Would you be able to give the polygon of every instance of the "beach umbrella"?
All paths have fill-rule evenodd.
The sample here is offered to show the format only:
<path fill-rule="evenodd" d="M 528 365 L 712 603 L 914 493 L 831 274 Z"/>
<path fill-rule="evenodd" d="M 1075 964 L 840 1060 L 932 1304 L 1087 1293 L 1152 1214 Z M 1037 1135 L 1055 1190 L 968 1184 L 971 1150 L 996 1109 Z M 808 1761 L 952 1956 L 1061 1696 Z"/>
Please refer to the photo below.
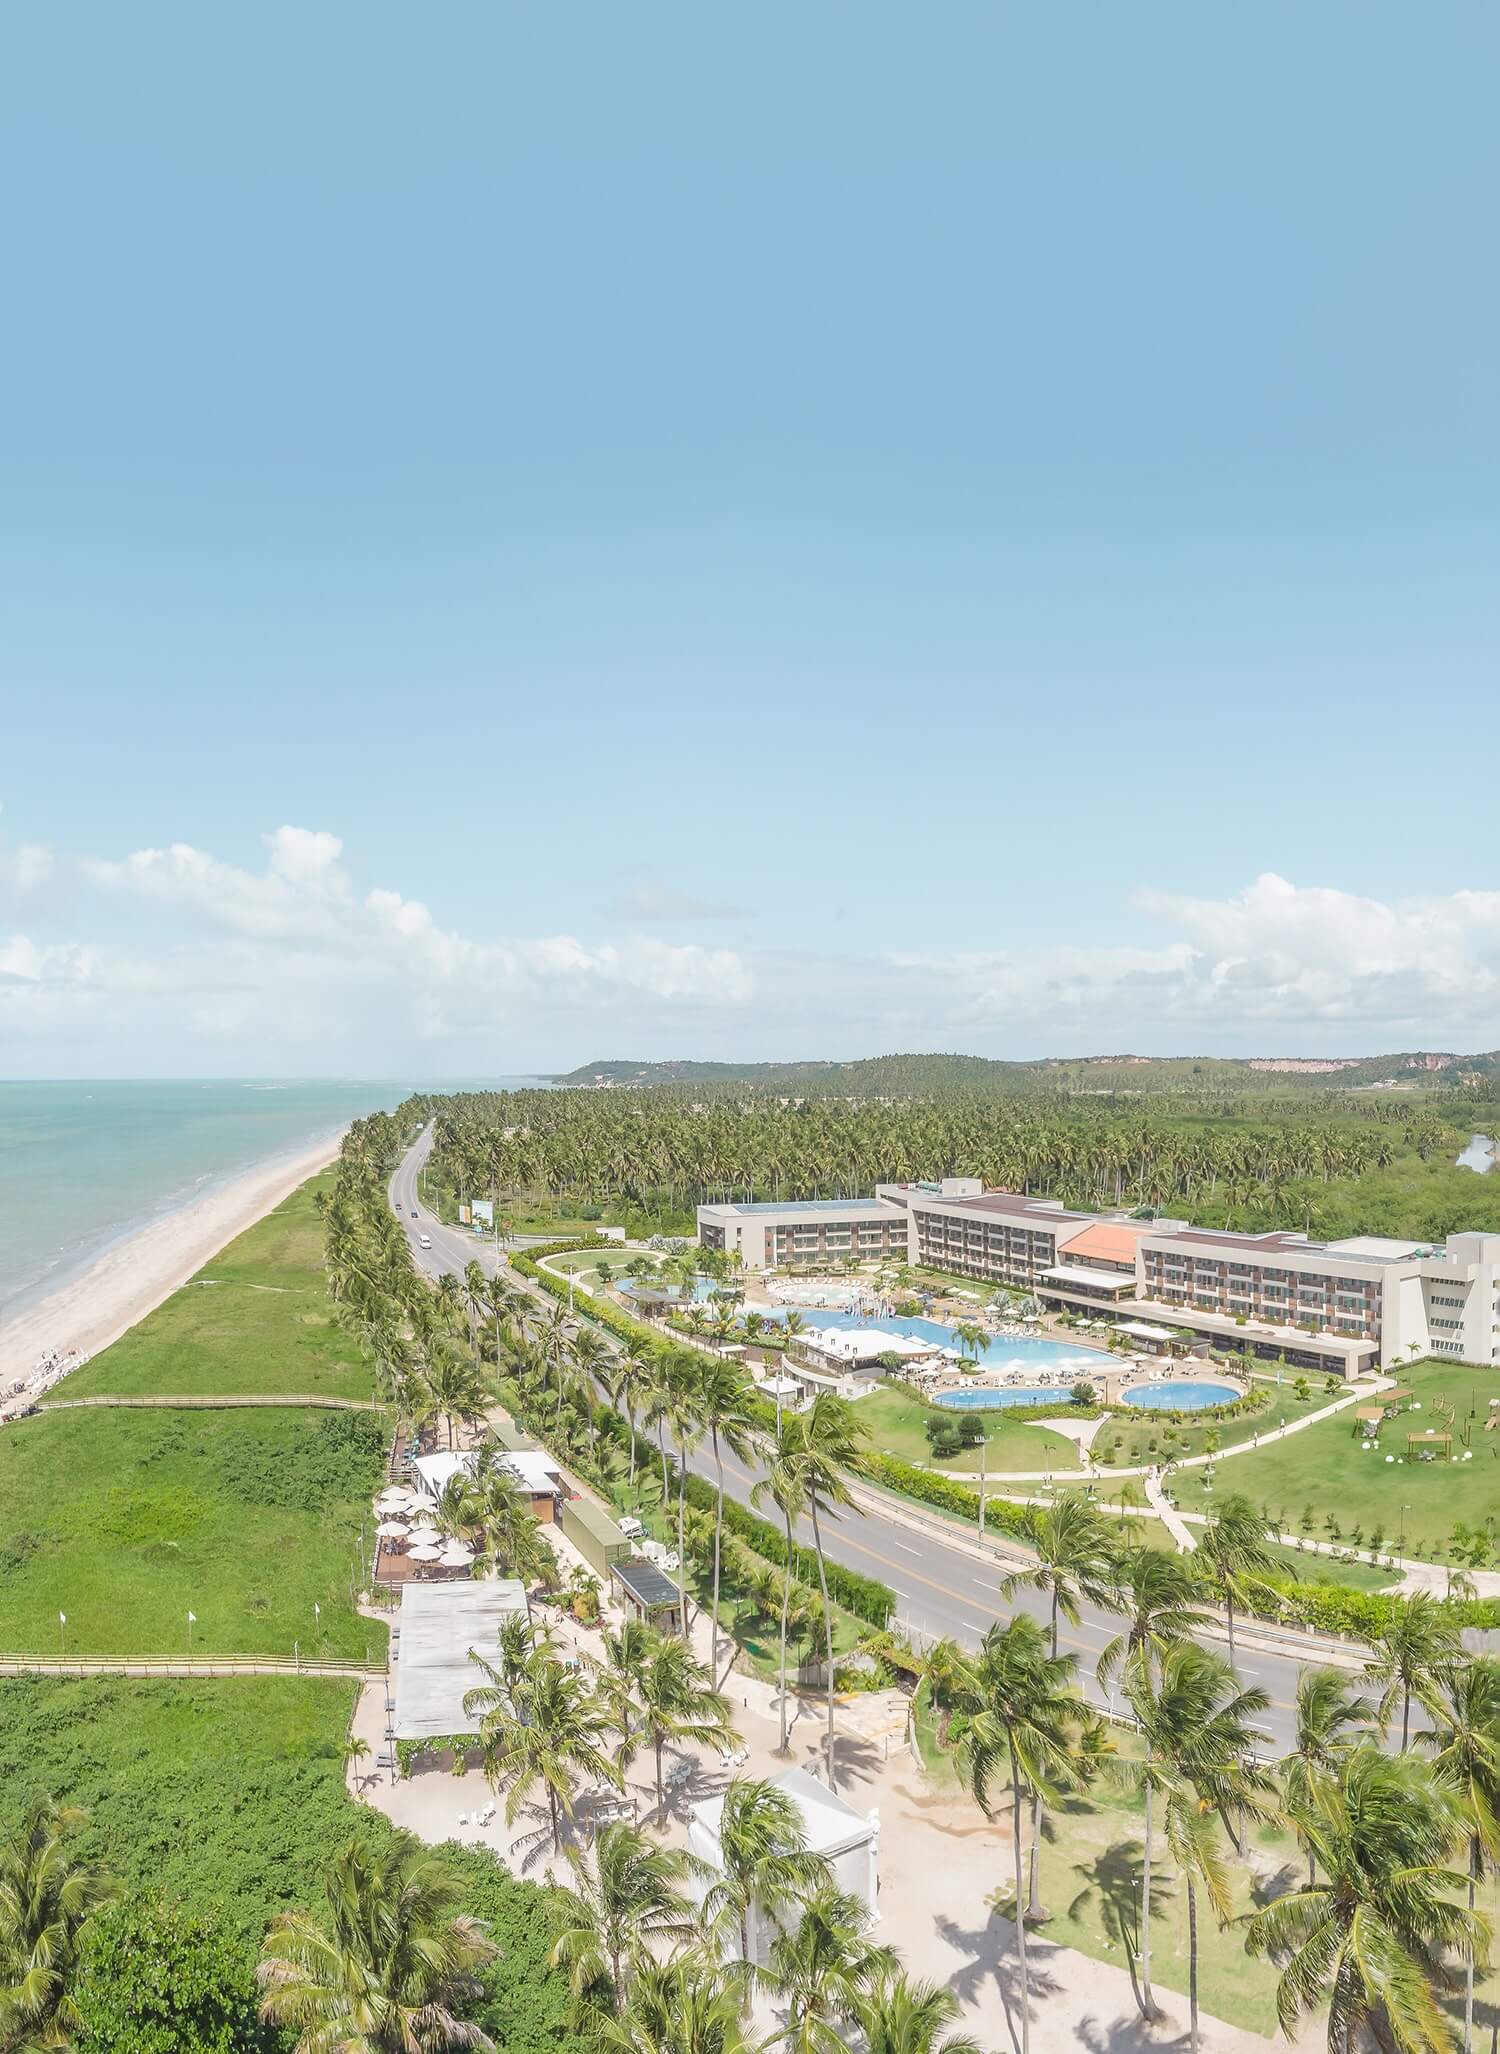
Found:
<path fill-rule="evenodd" d="M 441 1552 L 440 1560 L 444 1566 L 455 1567 L 469 1566 L 475 1558 L 473 1550 L 463 1544 L 454 1542 L 447 1545 Z"/>
<path fill-rule="evenodd" d="M 444 1538 L 435 1527 L 414 1527 L 408 1537 L 419 1545 L 426 1546 L 435 1546 L 440 1544 Z"/>
<path fill-rule="evenodd" d="M 437 1563 L 441 1558 L 441 1550 L 434 1546 L 424 1544 L 408 1549 L 409 1557 L 416 1561 L 426 1563 Z"/>
<path fill-rule="evenodd" d="M 407 1528 L 404 1523 L 398 1520 L 384 1520 L 374 1529 L 380 1538 L 401 1538 L 406 1536 Z"/>

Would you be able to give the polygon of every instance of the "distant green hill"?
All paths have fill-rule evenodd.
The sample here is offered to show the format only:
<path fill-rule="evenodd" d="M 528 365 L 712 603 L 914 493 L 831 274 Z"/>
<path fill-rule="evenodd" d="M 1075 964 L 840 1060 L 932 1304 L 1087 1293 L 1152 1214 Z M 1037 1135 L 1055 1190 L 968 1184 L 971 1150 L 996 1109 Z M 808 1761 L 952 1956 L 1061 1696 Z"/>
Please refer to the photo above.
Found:
<path fill-rule="evenodd" d="M 1381 1086 L 1448 1090 L 1464 1082 L 1490 1083 L 1500 1078 L 1500 1052 L 1465 1055 L 1424 1052 L 1402 1052 L 1366 1058 L 1149 1058 L 1123 1055 L 1010 1062 L 951 1053 L 899 1054 L 849 1061 L 754 1063 L 609 1059 L 585 1064 L 550 1081 L 563 1086 L 618 1088 L 742 1085 L 780 1095 L 901 1096 L 957 1089 L 1014 1092 L 1037 1088 L 1092 1093 L 1340 1090 Z"/>

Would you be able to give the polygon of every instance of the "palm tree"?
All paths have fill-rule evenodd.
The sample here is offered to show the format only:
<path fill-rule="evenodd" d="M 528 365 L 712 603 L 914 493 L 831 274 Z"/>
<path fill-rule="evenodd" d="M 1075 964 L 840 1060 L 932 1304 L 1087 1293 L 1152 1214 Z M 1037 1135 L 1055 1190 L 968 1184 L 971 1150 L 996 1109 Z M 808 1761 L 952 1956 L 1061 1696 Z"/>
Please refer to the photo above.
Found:
<path fill-rule="evenodd" d="M 987 1631 L 964 1694 L 972 1714 L 959 1751 L 960 1768 L 982 1808 L 989 1814 L 989 1787 L 998 1769 L 1007 1771 L 1011 1794 L 1014 1879 L 1014 1917 L 1019 1963 L 1022 2054 L 1029 2054 L 1029 1980 L 1024 1902 L 1022 1804 L 1025 1789 L 1050 1794 L 1059 1785 L 1079 1780 L 1075 1737 L 1090 1721 L 1072 1681 L 1074 1658 L 1051 1656 L 1043 1628 L 1024 1612 Z"/>
<path fill-rule="evenodd" d="M 560 1931 L 551 1956 L 553 1965 L 568 1969 L 575 2006 L 586 2014 L 591 1990 L 607 1980 L 617 2016 L 627 2000 L 632 1974 L 654 1941 L 675 1944 L 690 1939 L 697 1927 L 696 1915 L 682 1888 L 694 1859 L 683 1852 L 658 1847 L 636 1825 L 621 1821 L 601 1828 L 589 1860 L 569 1849 L 575 1881 L 561 1893 Z"/>
<path fill-rule="evenodd" d="M 1117 1670 L 1122 1670 L 1128 1688 L 1132 1671 L 1139 1671 L 1149 1681 L 1162 1654 L 1171 1645 L 1211 1627 L 1211 1616 L 1201 1609 L 1202 1587 L 1187 1560 L 1146 1546 L 1127 1550 L 1116 1562 L 1116 1607 L 1126 1615 L 1127 1627 L 1102 1650 L 1097 1665 L 1099 1680 L 1108 1688 Z"/>
<path fill-rule="evenodd" d="M 1435 1711 L 1444 1674 L 1464 1658 L 1460 1630 L 1452 1613 L 1428 1593 L 1419 1591 L 1404 1601 L 1395 1601 L 1387 1625 L 1369 1637 L 1372 1656 L 1364 1671 L 1371 1680 L 1385 1686 L 1377 1712 L 1383 1726 L 1388 1725 L 1399 1697 L 1402 1707 L 1401 1749 L 1404 1754 L 1409 1742 L 1411 1704 L 1414 1696 L 1430 1713 Z"/>
<path fill-rule="evenodd" d="M 697 1416 L 708 1432 L 716 1470 L 716 1506 L 713 1547 L 713 1576 L 710 1639 L 710 1674 L 718 1681 L 719 1610 L 724 1499 L 723 1450 L 725 1446 L 742 1462 L 748 1459 L 753 1422 L 750 1381 L 741 1367 L 721 1357 L 706 1361 L 698 1375 Z"/>
<path fill-rule="evenodd" d="M 1342 1758 L 1358 1738 L 1357 1729 L 1371 1720 L 1375 1712 L 1368 1700 L 1355 1695 L 1350 1681 L 1341 1673 L 1330 1668 L 1303 1669 L 1298 1680 L 1296 1704 L 1296 1737 L 1293 1749 L 1280 1763 L 1284 1800 L 1288 1814 L 1299 1829 L 1302 1816 L 1313 1809 L 1315 1788 L 1323 1779 L 1336 1773 Z M 1309 1842 L 1309 1886 L 1316 1883 L 1316 1858 Z"/>
<path fill-rule="evenodd" d="M 371 1753 L 369 1742 L 362 1737 L 351 1734 L 343 1742 L 343 1754 L 346 1766 L 352 1773 L 356 1791 L 363 1800 L 366 1779 L 360 1772 L 360 1765 Z"/>
<path fill-rule="evenodd" d="M 911 1980 L 900 1968 L 889 1968 L 877 1974 L 861 2007 L 860 2022 L 865 2036 L 866 2054 L 980 2054 L 980 2042 L 970 2034 L 947 2034 L 946 2029 L 960 2016 L 961 2004 L 951 1990 L 930 1983 Z"/>
<path fill-rule="evenodd" d="M 626 1617 L 617 1631 L 605 1626 L 602 1632 L 603 1658 L 594 1662 L 601 1693 L 609 1706 L 613 1721 L 621 1736 L 619 1759 L 623 1769 L 634 1759 L 634 1701 L 641 1688 L 645 1669 L 664 1637 L 644 1620 Z"/>
<path fill-rule="evenodd" d="M 88 1929 L 95 1912 L 115 1894 L 115 1886 L 102 1871 L 70 1858 L 66 1838 L 87 1823 L 87 1813 L 76 1807 L 59 1807 L 47 1796 L 30 1803 L 10 1837 L 0 1847 L 0 2046 L 29 2054 L 32 2048 L 71 2047 L 78 2020 L 73 1990 Z"/>
<path fill-rule="evenodd" d="M 1234 1604 L 1250 1605 L 1254 1591 L 1276 1567 L 1276 1561 L 1267 1544 L 1267 1523 L 1248 1497 L 1235 1493 L 1219 1503 L 1215 1515 L 1199 1540 L 1195 1558 L 1225 1603 L 1230 1664 L 1234 1662 Z"/>
<path fill-rule="evenodd" d="M 860 1899 L 828 1882 L 815 1889 L 804 1901 L 795 1927 L 778 1935 L 771 1947 L 770 1979 L 787 2012 L 784 2042 L 789 2054 L 846 2054 L 848 2043 L 842 2028 L 858 2023 L 876 1982 L 897 1966 L 893 1950 L 873 1944 L 867 1937 L 874 1917 Z"/>
<path fill-rule="evenodd" d="M 727 1700 L 716 1688 L 684 1638 L 662 1636 L 641 1669 L 637 1685 L 637 1702 L 640 1713 L 639 1734 L 653 1749 L 659 1824 L 665 1825 L 666 1813 L 662 1752 L 669 1741 L 681 1741 L 712 1746 L 727 1755 L 736 1740 Z"/>
<path fill-rule="evenodd" d="M 1433 1730 L 1418 1737 L 1435 1749 L 1434 1766 L 1442 1779 L 1461 1797 L 1468 1823 L 1468 1910 L 1474 1914 L 1477 1885 L 1487 1863 L 1493 1865 L 1500 1854 L 1500 1661 L 1486 1656 L 1446 1672 Z M 1474 1982 L 1474 1961 L 1471 1953 L 1465 1962 L 1464 2054 L 1469 2054 L 1472 2041 Z"/>
<path fill-rule="evenodd" d="M 612 1402 L 624 1408 L 629 1432 L 629 1486 L 633 1493 L 635 1486 L 637 1459 L 635 1414 L 637 1406 L 643 1401 L 651 1386 L 650 1349 L 643 1336 L 635 1335 L 628 1341 L 614 1363 L 611 1390 Z"/>
<path fill-rule="evenodd" d="M 776 1922 L 783 1911 L 833 1879 L 825 1861 L 807 1851 L 801 1815 L 789 1793 L 762 1779 L 734 1778 L 726 1788 L 719 1827 L 719 1873 L 703 1901 L 704 1923 L 735 1933 L 740 1961 L 752 1968 L 751 1912 Z"/>
<path fill-rule="evenodd" d="M 601 2044 L 613 2054 L 759 2054 L 772 2043 L 752 2039 L 746 2031 L 738 1982 L 727 1978 L 720 1966 L 695 1954 L 682 1954 L 666 1962 L 648 1960 L 641 1965 L 621 2016 L 599 2020 L 595 2029 Z"/>
<path fill-rule="evenodd" d="M 1086 1497 L 1068 1496 L 1049 1506 L 1029 1508 L 1023 1519 L 1022 1536 L 1038 1556 L 1035 1568 L 1015 1572 L 1001 1582 L 1002 1595 L 1009 1601 L 1021 1587 L 1047 1592 L 1050 1603 L 1050 1651 L 1056 1659 L 1060 1643 L 1060 1616 L 1076 1627 L 1082 1600 L 1106 1608 L 1114 1605 L 1115 1554 L 1104 1516 Z M 1047 1917 L 1039 1895 L 1042 1800 L 1039 1791 L 1034 1795 L 1027 1920 L 1038 1923 Z"/>
<path fill-rule="evenodd" d="M 683 1351 L 670 1356 L 664 1365 L 666 1385 L 665 1413 L 676 1447 L 677 1488 L 677 1550 L 679 1558 L 679 1602 L 682 1634 L 686 1640 L 690 1632 L 687 1593 L 686 1503 L 685 1489 L 690 1457 L 701 1441 L 703 1429 L 697 1394 L 699 1362 Z"/>
<path fill-rule="evenodd" d="M 1283 2031 L 1292 2038 L 1301 2015 L 1327 2001 L 1329 2054 L 1351 2054 L 1366 2028 L 1404 2054 L 1447 2054 L 1450 2036 L 1435 1994 L 1452 1980 L 1442 1960 L 1445 1949 L 1485 1956 L 1488 1922 L 1453 1901 L 1467 1879 L 1445 1865 L 1467 1823 L 1460 1798 L 1427 1764 L 1408 1754 L 1392 1758 L 1365 1740 L 1339 1760 L 1335 1774 L 1317 1780 L 1301 1827 L 1325 1879 L 1277 1898 L 1248 1920 L 1247 1948 L 1282 1963 L 1277 1989 L 1278 2016 Z"/>
<path fill-rule="evenodd" d="M 782 1514 L 786 1547 L 786 1569 L 780 1585 L 778 1692 L 780 1719 L 779 1753 L 788 1754 L 787 1656 L 789 1615 L 792 1598 L 794 1550 L 794 1523 L 805 1513 L 807 1500 L 806 1475 L 799 1456 L 803 1445 L 801 1421 L 794 1415 L 780 1418 L 767 1473 L 752 1489 L 751 1502 L 758 1505 L 768 1496 Z"/>
<path fill-rule="evenodd" d="M 1154 1693 L 1158 1669 L 1168 1652 L 1211 1623 L 1208 1615 L 1196 1606 L 1202 1587 L 1185 1560 L 1142 1546 L 1125 1552 L 1119 1564 L 1120 1607 L 1127 1613 L 1127 1626 L 1102 1651 L 1097 1664 L 1098 1679 L 1108 1687 L 1117 1669 L 1121 1671 L 1127 1692 Z M 1150 1984 L 1151 1832 L 1150 1740 L 1144 1768 L 1145 1820 L 1141 1890 L 1141 2009 L 1148 2023 L 1158 2016 Z"/>
<path fill-rule="evenodd" d="M 375 1847 L 356 1839 L 335 1858 L 326 1878 L 326 1919 L 298 1909 L 278 1915 L 263 1945 L 258 1975 L 264 1993 L 260 2010 L 267 2019 L 296 2033 L 296 2054 L 415 2054 L 442 2054 L 461 2048 L 491 2049 L 493 2044 L 478 2026 L 459 2016 L 481 1994 L 477 1971 L 496 1953 L 481 1923 L 458 1912 L 464 1883 L 424 1851 L 409 1853 L 396 1846 Z"/>
<path fill-rule="evenodd" d="M 953 1328 L 953 1337 L 963 1357 L 977 1364 L 979 1358 L 985 1351 L 988 1345 L 988 1336 L 983 1326 L 974 1321 L 961 1320 Z"/>
<path fill-rule="evenodd" d="M 800 1435 L 791 1456 L 812 1526 L 823 1610 L 827 1705 L 827 1725 L 825 1755 L 826 1777 L 830 1790 L 836 1791 L 834 1744 L 835 1692 L 832 1606 L 829 1597 L 821 1517 L 852 1501 L 846 1477 L 859 1466 L 864 1433 L 849 1402 L 827 1391 L 819 1391 L 808 1411 L 800 1416 Z"/>
<path fill-rule="evenodd" d="M 608 1710 L 577 1674 L 548 1653 L 533 1655 L 505 1698 L 484 1686 L 465 1694 L 464 1715 L 482 1712 L 479 1729 L 485 1775 L 495 1790 L 506 1792 L 506 1821 L 512 1824 L 531 1791 L 540 1783 L 547 1798 L 554 1855 L 561 1854 L 561 1819 L 573 1817 L 573 1796 L 582 1775 L 621 1787 L 620 1773 L 601 1744 L 609 1724 Z"/>
<path fill-rule="evenodd" d="M 1188 1920 L 1190 2031 L 1191 2054 L 1198 2050 L 1198 1979 L 1197 1884 L 1201 1881 L 1222 1923 L 1231 1916 L 1227 1868 L 1214 1835 L 1214 1811 L 1227 1820 L 1230 1809 L 1265 1811 L 1272 1778 L 1252 1765 L 1253 1736 L 1250 1720 L 1268 1708 L 1270 1700 L 1263 1690 L 1239 1691 L 1229 1662 L 1188 1640 L 1172 1644 L 1161 1657 L 1159 1681 L 1155 1685 L 1142 1667 L 1132 1671 L 1130 1701 L 1147 1749 L 1139 1775 L 1144 1797 L 1144 1871 L 1150 1876 L 1153 1799 L 1162 1799 L 1168 1845 L 1185 1879 Z M 1142 2013 L 1149 2022 L 1156 2014 L 1150 1983 L 1149 1932 L 1142 1928 Z"/>

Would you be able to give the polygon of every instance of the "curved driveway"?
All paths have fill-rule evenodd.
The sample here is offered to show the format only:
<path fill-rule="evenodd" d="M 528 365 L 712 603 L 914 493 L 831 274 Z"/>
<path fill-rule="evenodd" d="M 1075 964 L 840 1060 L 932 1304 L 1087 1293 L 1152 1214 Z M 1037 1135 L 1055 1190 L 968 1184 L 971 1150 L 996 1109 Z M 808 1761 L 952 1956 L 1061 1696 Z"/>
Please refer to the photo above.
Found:
<path fill-rule="evenodd" d="M 1020 1608 L 1045 1619 L 1045 1600 L 1027 1591 L 1008 1602 L 998 1593 L 1005 1560 L 974 1538 L 932 1530 L 940 1522 L 920 1509 L 892 1501 L 888 1509 L 873 1493 L 862 1492 L 860 1505 L 824 1526 L 828 1557 L 885 1583 L 897 1594 L 900 1627 L 918 1639 L 950 1635 L 962 1645 L 974 1647 L 991 1624 Z M 418 1175 L 431 1144 L 426 1131 L 400 1163 L 391 1181 L 391 1198 L 406 1229 L 418 1267 L 435 1277 L 477 1259 L 488 1275 L 498 1270 L 500 1258 L 494 1239 L 442 1226 L 421 1202 Z M 1244 1683 L 1261 1685 L 1272 1699 L 1264 1727 L 1267 1751 L 1283 1752 L 1291 1745 L 1296 1679 L 1304 1660 L 1261 1643 L 1242 1629 L 1237 1633 L 1236 1663 Z M 1080 1679 L 1091 1695 L 1103 1702 L 1093 1672 L 1100 1651 L 1120 1629 L 1119 1617 L 1085 1606 L 1078 1628 L 1062 1624 L 1062 1646 L 1078 1657 Z M 726 1489 L 747 1504 L 756 1475 L 729 1456 L 725 1459 Z M 711 1477 L 712 1463 L 700 1455 L 692 1466 Z M 433 1246 L 425 1251 L 417 1245 L 420 1233 L 429 1235 Z M 587 1313 L 587 1296 L 579 1293 L 578 1313 Z M 1323 1658 L 1316 1647 L 1305 1660 Z"/>

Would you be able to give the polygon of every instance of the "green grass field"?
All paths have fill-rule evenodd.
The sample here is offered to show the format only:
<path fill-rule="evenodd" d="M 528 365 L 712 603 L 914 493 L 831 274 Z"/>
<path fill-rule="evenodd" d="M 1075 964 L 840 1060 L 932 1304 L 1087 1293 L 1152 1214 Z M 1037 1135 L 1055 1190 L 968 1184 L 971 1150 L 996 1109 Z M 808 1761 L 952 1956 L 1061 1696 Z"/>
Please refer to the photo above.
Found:
<path fill-rule="evenodd" d="M 977 1476 L 981 1465 L 977 1446 L 952 1457 L 934 1458 L 924 1428 L 929 1412 L 917 1397 L 896 1385 L 886 1385 L 860 1401 L 857 1416 L 876 1446 L 903 1460 Z M 1076 1446 L 1064 1436 L 1041 1425 L 1017 1422 L 1001 1410 L 976 1414 L 986 1431 L 988 1474 L 1023 1471 L 1075 1471 L 1079 1468 Z"/>
<path fill-rule="evenodd" d="M 67 1653 L 186 1654 L 188 1610 L 194 1611 L 193 1650 L 291 1656 L 296 1641 L 305 1655 L 375 1656 L 383 1651 L 385 1628 L 354 1614 L 350 1584 L 358 1578 L 357 1539 L 379 1468 L 379 1456 L 328 1462 L 339 1435 L 355 1426 L 379 1435 L 370 1415 L 284 1409 L 211 1412 L 108 1410 L 47 1413 L 12 1425 L 0 1438 L 0 1502 L 6 1510 L 0 1548 L 0 1648 L 44 1655 Z"/>
<path fill-rule="evenodd" d="M 332 1679 L 252 1678 L 150 1682 L 110 1678 L 67 1679 L 31 1676 L 0 1680 L 0 1810 L 8 1820 L 39 1792 L 85 1807 L 91 1815 L 80 1847 L 135 1887 L 156 1886 L 200 1909 L 216 1909 L 234 1929 L 256 1940 L 269 1917 L 285 1903 L 309 1900 L 330 1848 L 359 1829 L 385 1832 L 385 1822 L 347 1797 L 341 1748 L 354 1705 L 356 1685 Z"/>
<path fill-rule="evenodd" d="M 1207 1452 L 1209 1437 L 1217 1431 L 1220 1450 L 1253 1442 L 1254 1438 L 1310 1415 L 1334 1401 L 1324 1389 L 1322 1379 L 1311 1379 L 1312 1387 L 1306 1399 L 1297 1398 L 1290 1378 L 1278 1387 L 1272 1378 L 1255 1378 L 1255 1387 L 1269 1391 L 1271 1404 L 1257 1413 L 1222 1421 L 1174 1421 L 1153 1416 L 1147 1408 L 1122 1408 L 1101 1429 L 1092 1447 L 1096 1458 L 1118 1467 L 1147 1465 Z M 1185 1364 L 1180 1373 L 1190 1380 L 1197 1372 Z"/>
<path fill-rule="evenodd" d="M 109 1348 L 68 1378 L 55 1395 L 68 1398 L 99 1394 L 294 1394 L 368 1398 L 372 1374 L 352 1338 L 336 1324 L 324 1281 L 322 1227 L 313 1203 L 314 1192 L 331 1187 L 331 1172 L 304 1184 L 274 1211 L 232 1242 L 189 1282 Z"/>
<path fill-rule="evenodd" d="M 1489 1522 L 1500 1527 L 1500 1432 L 1483 1431 L 1490 1397 L 1500 1396 L 1500 1381 L 1492 1371 L 1431 1363 L 1401 1373 L 1401 1383 L 1415 1391 L 1424 1408 L 1384 1427 L 1377 1452 L 1362 1451 L 1351 1413 L 1344 1413 L 1275 1444 L 1218 1466 L 1214 1489 L 1221 1495 L 1233 1489 L 1267 1505 L 1288 1531 L 1300 1531 L 1306 1518 L 1311 1538 L 1330 1539 L 1327 1521 L 1332 1518 L 1347 1540 L 1359 1529 L 1367 1546 L 1378 1528 L 1389 1551 L 1404 1528 L 1406 1552 L 1434 1555 L 1448 1547 L 1456 1524 L 1484 1530 Z M 1445 1400 L 1456 1408 L 1454 1453 L 1463 1456 L 1462 1430 L 1470 1431 L 1472 1460 L 1425 1462 L 1407 1455 L 1406 1434 L 1436 1421 L 1435 1402 Z M 1206 1509 L 1202 1471 L 1176 1472 L 1171 1485 L 1183 1510 Z"/>

